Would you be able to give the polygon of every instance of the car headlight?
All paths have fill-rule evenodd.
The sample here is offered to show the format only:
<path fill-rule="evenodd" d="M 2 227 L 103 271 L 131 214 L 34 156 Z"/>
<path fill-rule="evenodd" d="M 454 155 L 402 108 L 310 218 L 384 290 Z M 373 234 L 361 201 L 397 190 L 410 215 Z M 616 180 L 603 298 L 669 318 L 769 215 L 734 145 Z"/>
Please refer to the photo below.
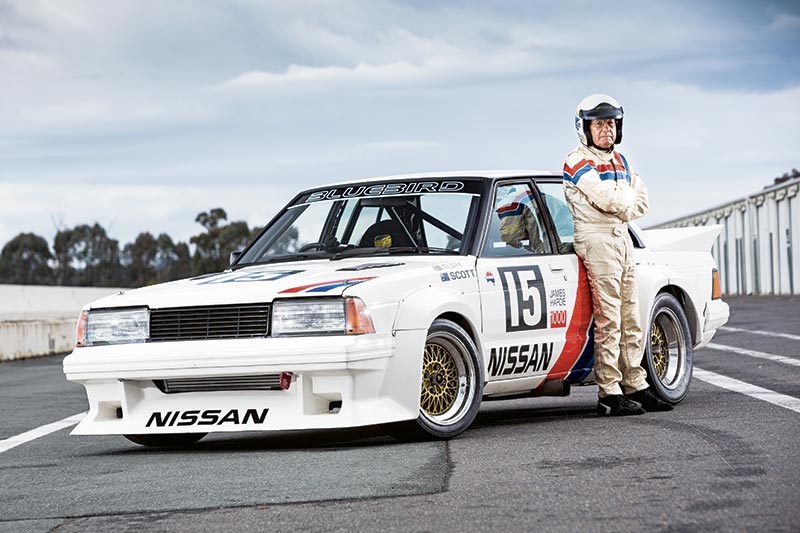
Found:
<path fill-rule="evenodd" d="M 307 335 L 356 335 L 374 333 L 374 327 L 371 317 L 362 300 L 354 297 L 348 297 L 341 299 L 337 298 L 327 299 L 303 299 L 279 300 L 273 303 L 272 316 L 272 336 Z"/>
<path fill-rule="evenodd" d="M 149 334 L 149 310 L 145 308 L 138 308 L 134 309 L 114 310 L 94 310 L 82 313 L 78 328 L 78 345 L 92 346 L 101 345 L 145 342 Z M 81 332 L 81 323 L 85 320 L 82 336 Z M 83 344 L 81 344 L 81 335 L 83 338 Z"/>

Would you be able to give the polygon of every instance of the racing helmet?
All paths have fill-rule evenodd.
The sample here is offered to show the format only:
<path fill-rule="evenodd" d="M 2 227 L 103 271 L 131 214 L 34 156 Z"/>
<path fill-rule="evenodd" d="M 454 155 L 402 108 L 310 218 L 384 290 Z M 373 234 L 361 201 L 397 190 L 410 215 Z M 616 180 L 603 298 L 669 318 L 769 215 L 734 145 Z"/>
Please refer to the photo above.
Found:
<path fill-rule="evenodd" d="M 616 130 L 615 145 L 620 144 L 622 139 L 623 108 L 613 97 L 603 94 L 593 94 L 583 99 L 578 105 L 576 110 L 575 123 L 576 130 L 581 143 L 587 146 L 595 146 L 590 134 L 589 122 L 593 120 L 610 119 L 614 119 L 616 123 Z"/>

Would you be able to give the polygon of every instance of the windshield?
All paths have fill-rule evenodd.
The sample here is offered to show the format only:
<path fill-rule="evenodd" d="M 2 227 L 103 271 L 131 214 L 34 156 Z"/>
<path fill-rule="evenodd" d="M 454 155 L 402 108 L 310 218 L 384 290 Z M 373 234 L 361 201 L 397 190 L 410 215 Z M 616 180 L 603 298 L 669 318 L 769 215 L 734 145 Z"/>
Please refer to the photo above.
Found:
<path fill-rule="evenodd" d="M 465 236 L 469 230 L 469 221 L 475 220 L 479 198 L 479 183 L 459 181 L 428 181 L 420 182 L 364 184 L 313 192 L 302 196 L 282 213 L 236 263 L 235 268 L 253 264 L 321 258 L 335 259 L 357 255 L 422 253 L 460 254 Z"/>

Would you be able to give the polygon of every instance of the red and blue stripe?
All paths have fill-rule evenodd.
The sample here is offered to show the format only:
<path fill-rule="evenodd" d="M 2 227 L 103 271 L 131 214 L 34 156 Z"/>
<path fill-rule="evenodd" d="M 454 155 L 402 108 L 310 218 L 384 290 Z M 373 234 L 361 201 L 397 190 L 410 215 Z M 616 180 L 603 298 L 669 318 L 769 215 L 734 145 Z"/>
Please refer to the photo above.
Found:
<path fill-rule="evenodd" d="M 592 170 L 596 171 L 601 181 L 626 179 L 630 184 L 631 176 L 627 160 L 620 153 L 615 152 L 613 156 L 617 163 L 604 163 L 598 164 L 588 159 L 583 159 L 572 166 L 565 163 L 563 173 L 563 179 L 572 183 L 577 184 L 583 175 Z"/>
<path fill-rule="evenodd" d="M 326 292 L 330 290 L 347 287 L 375 278 L 375 276 L 370 277 L 352 278 L 345 279 L 326 281 L 294 287 L 280 291 L 281 294 L 286 293 L 296 293 L 305 291 L 311 293 Z"/>
<path fill-rule="evenodd" d="M 532 203 L 533 199 L 528 192 L 522 192 L 510 201 L 497 209 L 496 212 L 499 218 L 502 218 L 510 216 L 519 216 L 523 214 L 526 205 Z"/>

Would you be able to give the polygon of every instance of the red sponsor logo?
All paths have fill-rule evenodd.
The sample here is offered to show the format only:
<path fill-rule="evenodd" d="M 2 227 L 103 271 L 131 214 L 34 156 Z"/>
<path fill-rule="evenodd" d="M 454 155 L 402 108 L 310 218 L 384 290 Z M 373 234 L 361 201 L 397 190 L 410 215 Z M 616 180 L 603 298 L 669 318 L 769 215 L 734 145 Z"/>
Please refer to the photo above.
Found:
<path fill-rule="evenodd" d="M 557 328 L 566 327 L 567 323 L 567 310 L 555 310 L 550 312 L 550 328 Z"/>

